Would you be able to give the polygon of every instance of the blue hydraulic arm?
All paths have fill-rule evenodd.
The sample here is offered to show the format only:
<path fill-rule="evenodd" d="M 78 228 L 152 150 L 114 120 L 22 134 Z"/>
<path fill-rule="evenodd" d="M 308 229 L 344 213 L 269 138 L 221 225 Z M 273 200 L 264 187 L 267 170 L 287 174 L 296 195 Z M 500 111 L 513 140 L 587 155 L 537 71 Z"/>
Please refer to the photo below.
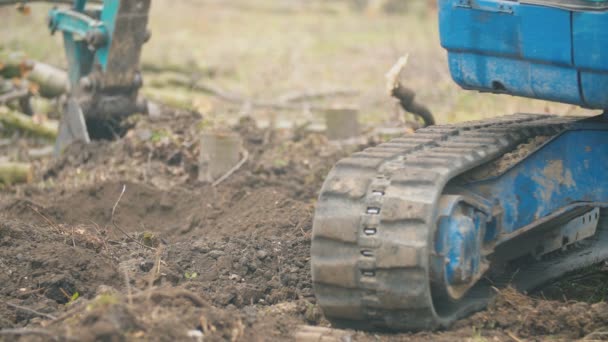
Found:
<path fill-rule="evenodd" d="M 49 13 L 48 25 L 52 34 L 59 31 L 63 34 L 64 44 L 68 62 L 70 85 L 70 97 L 66 106 L 65 113 L 60 130 L 57 149 L 59 151 L 75 140 L 89 140 L 89 133 L 92 138 L 108 135 L 103 130 L 108 127 L 108 122 L 112 122 L 133 113 L 145 111 L 145 104 L 138 100 L 138 90 L 143 83 L 139 68 L 139 63 L 143 44 L 151 37 L 147 27 L 150 0 L 104 0 L 101 6 L 88 6 L 88 0 L 75 0 L 70 8 L 53 8 Z"/>

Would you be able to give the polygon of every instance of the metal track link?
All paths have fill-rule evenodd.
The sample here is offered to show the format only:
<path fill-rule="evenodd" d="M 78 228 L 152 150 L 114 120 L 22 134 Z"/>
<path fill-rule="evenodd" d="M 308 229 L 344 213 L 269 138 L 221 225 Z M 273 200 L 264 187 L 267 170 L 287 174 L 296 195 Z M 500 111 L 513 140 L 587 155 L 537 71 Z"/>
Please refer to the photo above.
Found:
<path fill-rule="evenodd" d="M 430 127 L 356 154 L 337 163 L 327 178 L 321 191 L 314 219 L 311 256 L 312 274 L 316 296 L 326 316 L 335 324 L 361 329 L 422 330 L 447 326 L 454 321 L 485 306 L 490 295 L 489 287 L 477 286 L 459 303 L 433 303 L 429 270 L 436 223 L 437 203 L 448 181 L 465 172 L 501 156 L 532 137 L 557 135 L 576 119 L 543 115 L 520 114 L 481 122 Z"/>

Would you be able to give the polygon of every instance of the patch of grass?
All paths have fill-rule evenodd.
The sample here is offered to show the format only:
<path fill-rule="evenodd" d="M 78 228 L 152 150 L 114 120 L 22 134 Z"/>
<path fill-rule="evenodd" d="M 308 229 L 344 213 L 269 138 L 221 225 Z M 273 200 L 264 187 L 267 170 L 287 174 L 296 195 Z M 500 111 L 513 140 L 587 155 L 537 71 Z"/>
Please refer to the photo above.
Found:
<path fill-rule="evenodd" d="M 119 297 L 114 294 L 109 294 L 105 293 L 107 294 L 101 294 L 99 295 L 89 303 L 87 304 L 86 309 L 87 311 L 91 311 L 99 308 L 103 308 L 114 305 L 119 304 L 121 301 Z"/>
<path fill-rule="evenodd" d="M 154 0 L 149 24 L 153 38 L 144 48 L 142 61 L 158 65 L 191 65 L 231 70 L 209 81 L 218 86 L 247 98 L 271 100 L 287 92 L 339 87 L 350 87 L 361 92 L 361 96 L 347 100 L 361 108 L 361 121 L 372 125 L 389 119 L 394 110 L 394 102 L 386 95 L 384 74 L 401 55 L 410 53 L 410 62 L 406 70 L 404 84 L 416 90 L 418 100 L 429 107 L 440 123 L 486 118 L 517 112 L 580 114 L 589 112 L 572 106 L 512 97 L 484 94 L 461 90 L 450 78 L 445 51 L 440 47 L 437 15 L 421 1 L 411 1 L 410 9 L 397 15 L 368 14 L 350 10 L 333 2 L 324 2 L 299 10 L 286 10 L 283 2 L 265 0 L 255 1 L 235 0 L 228 2 Z M 4 24 L 0 27 L 0 45 L 26 52 L 34 58 L 54 64 L 66 66 L 60 35 L 50 37 L 44 21 L 49 5 L 35 4 L 31 16 L 22 16 L 11 8 L 0 9 Z M 170 93 L 157 94 L 145 89 L 144 93 L 160 96 L 183 108 L 201 110 L 205 115 L 231 117 L 238 116 L 238 107 L 217 101 L 209 102 L 209 96 L 184 89 L 171 89 Z M 284 119 L 296 121 L 309 114 L 280 112 Z M 252 115 L 262 118 L 270 111 L 254 110 Z M 314 113 L 307 119 L 322 121 Z"/>

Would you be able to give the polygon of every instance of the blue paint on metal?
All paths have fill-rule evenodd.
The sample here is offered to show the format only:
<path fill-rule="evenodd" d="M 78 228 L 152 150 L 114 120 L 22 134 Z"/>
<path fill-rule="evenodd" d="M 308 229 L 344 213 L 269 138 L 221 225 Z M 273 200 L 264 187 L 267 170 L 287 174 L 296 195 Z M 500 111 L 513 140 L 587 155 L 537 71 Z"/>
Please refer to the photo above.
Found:
<path fill-rule="evenodd" d="M 68 32 L 63 32 L 64 46 L 69 67 L 68 72 L 70 83 L 72 88 L 74 90 L 82 76 L 90 73 L 92 69 L 93 53 L 88 49 L 86 45 L 74 39 L 73 34 Z"/>
<path fill-rule="evenodd" d="M 442 206 L 439 219 L 437 236 L 441 237 L 435 241 L 435 250 L 438 257 L 433 264 L 436 273 L 440 273 L 448 285 L 459 285 L 466 284 L 474 280 L 476 275 L 481 272 L 481 261 L 482 237 L 484 233 L 486 218 L 482 213 L 471 206 L 463 202 L 459 196 L 449 196 L 442 198 Z"/>
<path fill-rule="evenodd" d="M 87 75 L 91 72 L 93 64 L 97 63 L 104 72 L 107 68 L 110 48 L 121 0 L 106 0 L 104 1 L 99 20 L 90 17 L 84 13 L 87 0 L 75 0 L 72 9 L 63 9 L 55 8 L 50 10 L 49 15 L 49 27 L 52 32 L 59 31 L 63 32 L 65 49 L 67 56 L 69 68 L 70 81 L 73 88 L 77 86 L 81 78 Z M 95 51 L 91 51 L 85 39 L 86 36 L 94 33 L 103 36 L 103 45 L 96 47 Z"/>
<path fill-rule="evenodd" d="M 75 11 L 82 12 L 84 11 L 86 6 L 87 0 L 75 0 L 73 8 Z"/>
<path fill-rule="evenodd" d="M 608 205 L 608 179 L 604 172 L 608 167 L 608 125 L 600 123 L 579 123 L 560 135 L 546 142 L 535 151 L 497 176 L 484 179 L 455 184 L 457 188 L 450 187 L 449 195 L 443 195 L 439 215 L 435 247 L 436 257 L 432 259 L 432 271 L 436 279 L 444 279 L 448 285 L 462 285 L 479 277 L 483 271 L 481 267 L 482 253 L 488 254 L 497 246 L 513 237 L 518 230 L 533 228 L 549 216 L 566 212 L 574 205 L 591 207 Z M 481 209 L 465 203 L 466 198 L 481 198 L 494 204 L 494 208 L 483 213 Z"/>
<path fill-rule="evenodd" d="M 467 190 L 482 196 L 497 203 L 503 213 L 489 226 L 500 227 L 502 235 L 511 233 L 576 203 L 608 203 L 608 177 L 603 173 L 608 167 L 608 129 L 576 129 L 567 131 L 546 144 L 500 176 L 494 178 L 473 182 L 466 185 Z M 498 235 L 494 233 L 493 239 L 499 239 Z"/>
<path fill-rule="evenodd" d="M 88 32 L 92 30 L 105 30 L 103 23 L 93 19 L 82 13 L 73 10 L 51 9 L 49 15 L 51 22 L 50 26 L 51 30 L 58 30 L 64 32 L 68 32 L 81 37 L 85 37 Z"/>
<path fill-rule="evenodd" d="M 466 89 L 509 94 L 575 104 L 590 108 L 608 109 L 608 94 L 605 90 L 608 83 L 608 11 L 576 11 L 548 6 L 532 5 L 508 0 L 439 0 L 440 35 L 442 46 L 448 50 L 450 70 L 455 81 Z"/>

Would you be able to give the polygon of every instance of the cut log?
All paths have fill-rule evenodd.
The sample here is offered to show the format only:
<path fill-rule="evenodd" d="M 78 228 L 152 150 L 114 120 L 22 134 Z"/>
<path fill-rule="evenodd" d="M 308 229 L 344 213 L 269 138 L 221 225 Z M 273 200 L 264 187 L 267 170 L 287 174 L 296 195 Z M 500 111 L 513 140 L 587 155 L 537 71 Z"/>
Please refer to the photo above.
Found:
<path fill-rule="evenodd" d="M 191 96 L 182 91 L 174 91 L 169 89 L 147 88 L 140 90 L 147 99 L 157 103 L 161 103 L 168 106 L 188 111 L 194 111 L 195 107 Z"/>
<path fill-rule="evenodd" d="M 201 141 L 199 165 L 199 181 L 211 183 L 219 179 L 233 169 L 241 160 L 242 144 L 240 136 L 236 133 L 228 131 L 207 130 L 202 132 L 201 137 Z"/>
<path fill-rule="evenodd" d="M 164 73 L 154 74 L 146 76 L 145 85 L 156 88 L 175 87 L 182 87 L 191 88 L 195 82 L 188 76 L 180 73 L 170 72 L 166 72 Z"/>
<path fill-rule="evenodd" d="M 27 71 L 31 70 L 33 66 L 31 61 L 27 57 L 24 53 L 20 52 L 10 51 L 0 51 L 0 76 L 7 78 L 18 78 L 23 76 Z"/>
<path fill-rule="evenodd" d="M 33 178 L 33 168 L 31 164 L 25 163 L 4 162 L 0 162 L 0 184 L 5 185 L 11 185 L 19 183 L 30 183 Z"/>
<path fill-rule="evenodd" d="M 49 98 L 55 98 L 67 92 L 69 84 L 67 73 L 63 70 L 54 66 L 38 62 L 35 62 L 31 71 L 27 75 L 27 79 L 34 83 L 38 84 L 39 88 L 39 92 L 41 96 Z"/>
<path fill-rule="evenodd" d="M 329 108 L 324 111 L 326 126 L 326 136 L 331 140 L 343 140 L 355 137 L 360 134 L 360 128 L 358 120 L 358 109 L 345 107 L 336 107 L 334 108 Z"/>
<path fill-rule="evenodd" d="M 50 120 L 42 123 L 37 123 L 30 117 L 24 114 L 17 112 L 6 107 L 0 106 L 0 121 L 5 127 L 22 131 L 32 135 L 38 137 L 54 141 L 56 139 L 58 132 L 58 123 Z"/>

